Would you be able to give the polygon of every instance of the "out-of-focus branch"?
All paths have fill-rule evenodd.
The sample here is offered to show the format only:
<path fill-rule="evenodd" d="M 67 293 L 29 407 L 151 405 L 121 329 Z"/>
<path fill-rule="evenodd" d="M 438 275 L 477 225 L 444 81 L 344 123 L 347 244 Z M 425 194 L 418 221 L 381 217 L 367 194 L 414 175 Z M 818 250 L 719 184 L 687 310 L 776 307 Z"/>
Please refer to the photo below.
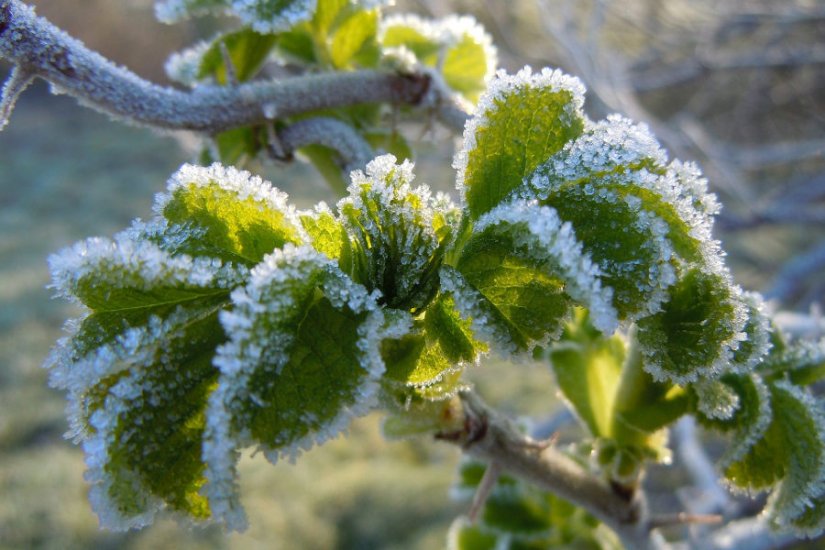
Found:
<path fill-rule="evenodd" d="M 370 70 L 301 76 L 278 81 L 255 82 L 234 86 L 201 86 L 189 92 L 156 85 L 142 79 L 133 73 L 115 65 L 34 13 L 32 8 L 16 0 L 2 0 L 0 4 L 0 56 L 14 63 L 22 74 L 43 78 L 59 90 L 75 96 L 81 103 L 129 122 L 165 129 L 178 129 L 214 133 L 237 127 L 252 125 L 321 109 L 376 102 L 415 105 L 428 93 L 431 79 L 423 74 L 406 75 Z M 446 119 L 457 125 L 459 116 Z"/>

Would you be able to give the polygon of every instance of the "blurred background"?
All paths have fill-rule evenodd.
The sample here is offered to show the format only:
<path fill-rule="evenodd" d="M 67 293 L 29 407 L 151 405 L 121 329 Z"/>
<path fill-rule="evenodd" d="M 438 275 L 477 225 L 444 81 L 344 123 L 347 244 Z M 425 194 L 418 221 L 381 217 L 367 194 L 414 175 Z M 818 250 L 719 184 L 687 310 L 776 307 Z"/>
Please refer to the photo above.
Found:
<path fill-rule="evenodd" d="M 441 548 L 451 519 L 462 509 L 446 497 L 458 455 L 452 448 L 423 441 L 386 443 L 380 435 L 380 418 L 372 415 L 357 422 L 348 436 L 309 452 L 295 465 L 270 465 L 261 457 L 244 457 L 241 472 L 243 498 L 250 517 L 250 530 L 227 537 L 213 528 L 189 531 L 166 519 L 143 531 L 121 534 L 101 532 L 87 502 L 82 452 L 61 436 L 66 430 L 63 396 L 49 388 L 41 365 L 67 318 L 77 315 L 73 307 L 50 297 L 46 259 L 50 253 L 90 235 L 110 235 L 127 226 L 134 217 L 149 217 L 153 194 L 162 190 L 169 175 L 192 156 L 185 146 L 191 139 L 123 125 L 82 107 L 39 82 L 23 95 L 9 125 L 0 135 L 0 548 Z M 675 158 L 698 161 L 725 207 L 716 227 L 736 279 L 748 288 L 762 291 L 780 307 L 816 317 L 825 294 L 825 2 L 821 0 L 575 0 L 409 0 L 387 11 L 412 11 L 427 16 L 466 13 L 475 15 L 495 38 L 502 67 L 512 72 L 525 65 L 558 67 L 583 79 L 588 89 L 586 110 L 595 119 L 615 111 L 648 124 Z M 162 66 L 168 54 L 214 32 L 221 22 L 206 20 L 168 27 L 154 21 L 151 0 L 41 0 L 29 2 L 44 16 L 107 57 L 156 82 L 166 82 Z M 549 372 L 540 365 L 504 365 L 492 360 L 472 374 L 481 394 L 512 415 L 550 416 L 557 407 Z M 260 170 L 301 207 L 336 199 L 309 168 L 298 164 L 261 166 Z M 440 135 L 420 139 L 417 178 L 435 189 L 452 191 L 452 138 Z M 0 62 L 0 72 L 7 74 L 11 66 Z"/>

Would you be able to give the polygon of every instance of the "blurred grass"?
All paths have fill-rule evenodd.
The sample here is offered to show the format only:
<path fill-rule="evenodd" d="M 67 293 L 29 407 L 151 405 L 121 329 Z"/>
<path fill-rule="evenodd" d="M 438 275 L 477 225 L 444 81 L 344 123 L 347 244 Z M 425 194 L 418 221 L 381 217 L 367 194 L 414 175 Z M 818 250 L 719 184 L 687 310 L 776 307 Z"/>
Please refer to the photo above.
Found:
<path fill-rule="evenodd" d="M 285 549 L 370 548 L 427 549 L 443 547 L 448 524 L 460 511 L 447 495 L 458 453 L 451 447 L 423 440 L 387 442 L 380 436 L 380 416 L 373 415 L 355 422 L 349 435 L 311 451 L 294 464 L 269 465 L 262 457 L 245 457 L 240 468 L 243 500 L 249 515 L 250 529 L 242 534 L 224 535 L 218 528 L 188 529 L 167 518 L 145 530 L 123 534 L 100 531 L 87 500 L 82 451 L 61 436 L 66 430 L 63 395 L 49 388 L 42 363 L 66 319 L 78 313 L 74 306 L 50 297 L 46 259 L 50 253 L 92 235 L 110 235 L 126 227 L 133 218 L 150 216 L 153 194 L 162 190 L 169 175 L 187 158 L 173 138 L 125 125 L 78 106 L 70 98 L 49 95 L 45 85 L 39 84 L 22 97 L 8 127 L 0 135 L 0 548 L 130 548 L 264 548 Z M 546 414 L 556 405 L 548 369 L 529 365 L 509 366 L 494 362 L 472 373 L 482 394 L 512 414 Z M 310 169 L 298 163 L 288 166 L 267 166 L 266 174 L 302 208 L 332 196 Z M 454 185 L 446 143 L 435 143 L 420 164 L 419 181 L 447 191 Z"/>

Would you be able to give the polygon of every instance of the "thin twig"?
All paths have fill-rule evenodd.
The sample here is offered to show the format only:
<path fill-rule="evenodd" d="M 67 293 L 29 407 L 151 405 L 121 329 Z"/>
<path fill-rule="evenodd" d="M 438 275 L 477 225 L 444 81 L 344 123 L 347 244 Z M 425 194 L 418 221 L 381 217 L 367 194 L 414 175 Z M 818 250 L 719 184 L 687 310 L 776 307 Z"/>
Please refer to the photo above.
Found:
<path fill-rule="evenodd" d="M 470 522 L 475 524 L 478 515 L 486 502 L 496 483 L 502 471 L 501 466 L 496 462 L 491 462 L 486 469 L 474 495 L 468 515 Z"/>

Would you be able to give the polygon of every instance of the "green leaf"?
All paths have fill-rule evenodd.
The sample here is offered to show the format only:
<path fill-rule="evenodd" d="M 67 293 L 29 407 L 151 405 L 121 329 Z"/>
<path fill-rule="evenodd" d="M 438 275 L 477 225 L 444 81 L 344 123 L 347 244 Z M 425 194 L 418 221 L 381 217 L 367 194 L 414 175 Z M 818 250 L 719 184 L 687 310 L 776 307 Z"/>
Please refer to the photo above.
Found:
<path fill-rule="evenodd" d="M 771 421 L 772 416 L 770 395 L 768 388 L 762 379 L 754 374 L 741 375 L 735 374 L 729 374 L 719 380 L 734 392 L 738 400 L 738 407 L 734 410 L 732 415 L 726 418 L 712 417 L 701 413 L 696 416 L 704 426 L 724 432 L 732 433 L 730 446 L 720 460 L 720 469 L 725 470 L 734 462 L 740 461 L 743 457 L 764 435 Z"/>
<path fill-rule="evenodd" d="M 299 149 L 300 155 L 304 157 L 316 168 L 332 191 L 339 196 L 344 196 L 346 193 L 348 181 L 344 173 L 339 153 L 332 149 L 321 145 L 313 144 Z"/>
<path fill-rule="evenodd" d="M 375 296 L 350 281 L 331 260 L 307 247 L 296 248 L 288 246 L 269 256 L 253 270 L 250 285 L 233 293 L 234 310 L 220 318 L 231 340 L 219 349 L 215 363 L 222 371 L 207 416 L 207 431 L 204 446 L 209 482 L 205 490 L 210 500 L 222 503 L 215 511 L 219 519 L 232 526 L 240 523 L 235 483 L 236 449 L 256 443 L 270 460 L 295 456 L 304 449 L 333 437 L 346 428 L 351 418 L 365 413 L 373 406 L 385 367 L 380 355 L 381 341 L 386 337 L 398 337 L 398 333 L 385 326 L 383 313 L 378 309 Z"/>
<path fill-rule="evenodd" d="M 92 431 L 84 443 L 89 469 L 85 477 L 92 485 L 90 499 L 104 526 L 117 530 L 140 527 L 151 521 L 156 511 L 165 507 L 199 520 L 210 518 L 209 502 L 199 492 L 205 481 L 201 449 L 207 399 L 214 387 L 218 372 L 212 365 L 214 350 L 225 339 L 217 317 L 222 304 L 206 304 L 180 308 L 158 327 L 145 332 L 143 341 L 120 359 L 124 370 L 113 380 L 105 379 L 90 389 L 89 423 Z"/>
<path fill-rule="evenodd" d="M 744 325 L 743 310 L 736 290 L 725 275 L 708 273 L 693 268 L 682 276 L 669 292 L 669 298 L 659 313 L 642 319 L 638 323 L 638 337 L 645 359 L 645 369 L 658 380 L 669 380 L 678 384 L 692 382 L 699 378 L 723 373 L 728 369 L 733 349 L 738 343 L 737 338 Z"/>
<path fill-rule="evenodd" d="M 441 293 L 427 309 L 423 323 L 426 333 L 438 342 L 438 346 L 448 362 L 454 364 L 463 363 L 472 363 L 478 360 L 480 353 L 488 352 L 486 344 L 475 339 L 471 327 L 471 321 L 462 318 L 456 307 L 452 297 Z"/>
<path fill-rule="evenodd" d="M 369 42 L 374 40 L 377 31 L 378 19 L 378 14 L 376 10 L 366 10 L 354 8 L 349 10 L 344 18 L 337 23 L 329 41 L 329 48 L 331 60 L 335 68 L 342 69 L 351 66 L 353 59 Z"/>
<path fill-rule="evenodd" d="M 440 65 L 440 69 L 443 77 L 448 86 L 463 96 L 473 104 L 477 103 L 480 95 L 487 87 L 488 80 L 492 77 L 497 61 L 497 54 L 490 37 L 484 30 L 473 18 L 466 16 L 460 17 L 452 16 L 442 20 L 440 26 L 450 34 Z"/>
<path fill-rule="evenodd" d="M 352 184 L 349 189 L 350 195 L 338 203 L 339 215 L 351 239 L 352 254 L 341 263 L 341 267 L 357 282 L 372 290 L 379 290 L 382 295 L 382 302 L 392 308 L 411 311 L 415 313 L 422 311 L 435 296 L 438 289 L 438 272 L 444 253 L 446 235 L 437 233 L 441 219 L 437 215 L 440 210 L 452 206 L 437 198 L 433 199 L 425 186 L 411 188 L 413 164 L 406 160 L 399 166 L 392 155 L 384 155 L 373 160 L 367 165 L 366 172 L 356 171 L 352 173 Z"/>
<path fill-rule="evenodd" d="M 266 254 L 289 243 L 299 244 L 302 240 L 299 223 L 292 207 L 287 204 L 287 196 L 259 178 L 249 174 L 215 164 L 208 168 L 185 165 L 171 178 L 168 194 L 160 198 L 155 208 L 169 223 L 193 229 L 192 234 L 182 242 L 176 242 L 176 251 L 196 255 L 207 255 L 252 266 L 260 262 Z"/>
<path fill-rule="evenodd" d="M 730 464 L 724 471 L 726 479 L 736 487 L 750 491 L 764 490 L 779 484 L 770 500 L 769 515 L 776 524 L 782 527 L 790 527 L 795 518 L 802 518 L 802 523 L 809 523 L 805 518 L 810 512 L 815 500 L 820 498 L 825 490 L 825 425 L 820 404 L 809 394 L 787 382 L 781 381 L 769 386 L 772 412 L 772 419 L 763 436 L 755 442 L 740 459 Z"/>
<path fill-rule="evenodd" d="M 446 291 L 452 292 L 458 308 L 464 315 L 472 319 L 474 331 L 487 336 L 505 352 L 526 352 L 550 338 L 559 337 L 564 321 L 569 317 L 572 301 L 564 291 L 565 282 L 558 274 L 527 255 L 515 254 L 521 244 L 510 234 L 493 225 L 476 232 L 465 245 L 455 271 L 446 267 L 442 282 Z"/>
<path fill-rule="evenodd" d="M 460 517 L 452 524 L 448 537 L 448 547 L 473 549 L 492 548 L 522 549 L 573 548 L 612 549 L 619 550 L 621 546 L 615 536 L 588 513 L 563 499 L 538 489 L 533 485 L 504 474 L 498 477 L 480 512 L 478 522 L 473 526 L 466 518 Z M 451 494 L 458 499 L 468 501 L 472 499 L 487 467 L 473 460 L 460 461 L 458 481 Z"/>
<path fill-rule="evenodd" d="M 382 344 L 382 356 L 387 366 L 385 378 L 390 388 L 397 387 L 410 390 L 403 393 L 412 397 L 430 400 L 436 399 L 441 400 L 452 397 L 461 388 L 460 381 L 461 372 L 466 364 L 476 362 L 481 352 L 486 350 L 486 346 L 474 339 L 470 327 L 470 322 L 460 317 L 450 296 L 441 295 L 426 309 L 423 319 L 416 320 L 411 331 L 399 338 L 385 340 Z"/>
<path fill-rule="evenodd" d="M 523 179 L 571 140 L 579 136 L 584 129 L 583 100 L 583 87 L 578 80 L 556 72 L 545 70 L 535 75 L 527 68 L 513 76 L 500 73 L 492 82 L 480 102 L 476 113 L 466 126 L 464 144 L 455 161 L 458 172 L 458 183 L 464 194 L 470 216 L 474 219 L 498 205 L 521 185 Z"/>
<path fill-rule="evenodd" d="M 605 338 L 588 324 L 580 310 L 576 321 L 567 323 L 560 343 L 550 347 L 549 357 L 559 388 L 594 437 L 611 437 L 613 428 L 614 401 L 619 384 L 622 367 L 625 355 L 625 344 L 623 338 L 617 335 L 610 338 Z"/>
<path fill-rule="evenodd" d="M 428 20 L 412 15 L 406 14 L 401 16 L 389 17 L 382 23 L 378 41 L 384 50 L 401 49 L 413 54 L 418 62 L 425 66 L 438 70 L 449 87 L 472 103 L 476 103 L 481 92 L 485 91 L 488 80 L 492 77 L 497 63 L 497 54 L 489 35 L 476 20 L 468 16 L 450 16 L 437 20 Z"/>
<path fill-rule="evenodd" d="M 487 532 L 480 526 L 472 523 L 464 517 L 460 517 L 455 520 L 451 526 L 448 535 L 448 548 L 451 550 L 497 550 L 501 546 L 497 543 L 499 538 L 495 533 Z"/>
<path fill-rule="evenodd" d="M 275 35 L 269 34 L 260 34 L 248 28 L 242 29 L 219 36 L 204 53 L 200 63 L 198 76 L 201 80 L 212 76 L 218 84 L 224 85 L 228 84 L 226 70 L 221 45 L 224 45 L 228 53 L 235 71 L 235 76 L 239 82 L 244 82 L 252 78 L 261 67 L 279 38 Z"/>
<path fill-rule="evenodd" d="M 265 141 L 261 135 L 262 127 L 241 127 L 216 134 L 213 138 L 218 157 L 221 162 L 231 165 L 238 165 L 246 163 L 255 158 L 264 146 Z"/>
<path fill-rule="evenodd" d="M 294 61 L 300 64 L 313 65 L 318 63 L 312 34 L 308 24 L 303 23 L 287 31 L 280 33 L 275 47 L 278 52 L 288 60 Z"/>
<path fill-rule="evenodd" d="M 344 252 L 348 239 L 344 226 L 333 214 L 324 203 L 319 203 L 312 212 L 305 213 L 300 215 L 301 224 L 309 238 L 309 242 L 314 249 L 324 254 L 331 259 L 338 260 Z"/>
<path fill-rule="evenodd" d="M 435 25 L 431 22 L 414 15 L 408 15 L 389 17 L 382 22 L 379 40 L 383 48 L 391 48 L 404 47 L 413 53 L 420 62 L 433 68 L 437 63 L 442 46 L 439 42 Z"/>
<path fill-rule="evenodd" d="M 547 198 L 546 203 L 556 210 L 560 219 L 571 224 L 576 238 L 601 272 L 601 285 L 613 292 L 613 304 L 619 319 L 634 319 L 655 310 L 666 296 L 666 288 L 676 279 L 670 257 L 670 245 L 665 233 L 665 226 L 655 217 L 636 207 L 632 201 L 626 201 L 620 194 L 606 189 L 598 192 L 591 186 L 564 186 Z"/>
<path fill-rule="evenodd" d="M 405 159 L 414 160 L 414 152 L 404 136 L 401 133 L 394 130 L 385 130 L 377 129 L 365 134 L 364 137 L 374 149 L 383 153 L 391 154 L 398 159 Z"/>

